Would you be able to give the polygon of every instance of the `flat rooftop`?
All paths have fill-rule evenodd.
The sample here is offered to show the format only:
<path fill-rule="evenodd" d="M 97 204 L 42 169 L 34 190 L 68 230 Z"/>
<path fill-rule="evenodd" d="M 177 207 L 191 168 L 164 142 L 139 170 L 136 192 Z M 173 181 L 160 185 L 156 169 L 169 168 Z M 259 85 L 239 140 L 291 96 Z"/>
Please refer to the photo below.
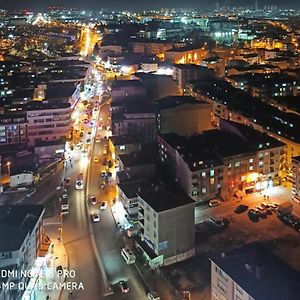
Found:
<path fill-rule="evenodd" d="M 167 188 L 163 186 L 157 186 L 155 185 L 150 188 L 142 188 L 138 191 L 138 195 L 150 206 L 151 206 L 153 210 L 157 212 L 161 212 L 172 209 L 187 205 L 196 203 L 189 197 L 176 187 L 169 187 Z"/>
<path fill-rule="evenodd" d="M 300 289 L 299 281 L 300 279 L 300 274 L 289 266 L 258 243 L 252 243 L 233 250 L 230 253 L 215 257 L 210 259 L 216 264 L 232 279 L 253 298 L 256 300 L 292 300 L 299 299 Z"/>
<path fill-rule="evenodd" d="M 183 137 L 173 133 L 160 135 L 162 139 L 169 144 L 172 148 L 177 150 L 180 155 L 189 166 L 191 170 L 198 170 L 205 169 L 222 165 L 226 158 L 243 154 L 250 155 L 258 151 L 264 150 L 276 147 L 284 146 L 284 144 L 275 139 L 246 126 L 236 123 L 224 121 L 226 122 L 221 123 L 221 129 L 205 131 L 201 134 L 188 137 Z"/>

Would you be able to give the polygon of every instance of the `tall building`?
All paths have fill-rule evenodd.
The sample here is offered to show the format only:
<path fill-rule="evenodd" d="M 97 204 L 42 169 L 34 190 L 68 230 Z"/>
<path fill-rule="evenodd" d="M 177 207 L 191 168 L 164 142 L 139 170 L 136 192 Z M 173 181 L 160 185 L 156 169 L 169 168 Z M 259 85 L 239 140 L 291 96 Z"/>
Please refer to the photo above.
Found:
<path fill-rule="evenodd" d="M 140 230 L 142 238 L 138 240 L 138 245 L 143 251 L 145 256 L 148 261 L 150 266 L 154 268 L 163 265 L 169 265 L 189 258 L 195 255 L 195 240 L 194 201 L 190 198 L 179 191 L 173 189 L 171 190 L 164 187 L 153 186 L 152 188 L 140 188 L 137 193 L 138 195 L 139 210 L 138 214 L 139 220 Z"/>
<path fill-rule="evenodd" d="M 297 200 L 299 200 L 300 202 L 300 156 L 297 156 L 292 158 L 292 176 L 291 180 L 293 185 L 292 190 L 293 197 Z"/>

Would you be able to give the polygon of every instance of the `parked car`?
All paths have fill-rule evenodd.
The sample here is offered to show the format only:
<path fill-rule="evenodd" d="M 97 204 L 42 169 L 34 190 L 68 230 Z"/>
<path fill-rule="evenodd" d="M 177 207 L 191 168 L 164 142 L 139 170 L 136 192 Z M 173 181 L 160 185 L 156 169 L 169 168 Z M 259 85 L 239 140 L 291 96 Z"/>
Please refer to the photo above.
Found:
<path fill-rule="evenodd" d="M 211 208 L 212 207 L 219 206 L 221 203 L 221 201 L 216 199 L 212 199 L 214 200 L 210 200 L 208 204 Z"/>
<path fill-rule="evenodd" d="M 257 222 L 259 219 L 259 212 L 260 214 L 259 210 L 255 209 L 252 209 L 248 210 L 248 215 L 251 220 Z"/>
<path fill-rule="evenodd" d="M 248 206 L 243 204 L 242 204 L 237 207 L 236 208 L 234 211 L 235 213 L 240 214 L 248 210 Z"/>
<path fill-rule="evenodd" d="M 270 207 L 273 211 L 276 211 L 278 208 L 278 203 L 272 203 L 271 202 Z"/>
<path fill-rule="evenodd" d="M 264 202 L 262 202 L 261 204 L 261 208 L 262 206 L 265 210 L 266 209 L 270 208 L 270 204 L 268 204 Z"/>
<path fill-rule="evenodd" d="M 224 227 L 225 225 L 221 218 L 211 217 L 210 216 L 209 220 L 211 223 L 218 227 Z"/>
<path fill-rule="evenodd" d="M 106 172 L 104 171 L 101 172 L 101 176 L 103 179 L 106 175 Z"/>
<path fill-rule="evenodd" d="M 129 288 L 126 282 L 127 281 L 120 280 L 122 281 L 119 281 L 118 285 L 122 293 L 127 293 L 129 292 Z"/>
<path fill-rule="evenodd" d="M 94 156 L 94 163 L 98 163 L 99 162 L 99 158 L 96 156 Z"/>
<path fill-rule="evenodd" d="M 100 187 L 103 191 L 105 188 L 105 184 L 103 183 L 101 183 Z"/>

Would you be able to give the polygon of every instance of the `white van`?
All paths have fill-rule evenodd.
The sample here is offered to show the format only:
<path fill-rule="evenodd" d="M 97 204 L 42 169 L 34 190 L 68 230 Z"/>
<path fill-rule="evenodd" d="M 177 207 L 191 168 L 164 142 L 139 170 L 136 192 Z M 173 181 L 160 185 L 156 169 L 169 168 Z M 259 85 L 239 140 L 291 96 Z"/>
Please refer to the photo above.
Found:
<path fill-rule="evenodd" d="M 121 250 L 121 254 L 127 264 L 131 264 L 135 263 L 136 258 L 133 252 L 131 252 L 131 251 L 124 248 Z"/>

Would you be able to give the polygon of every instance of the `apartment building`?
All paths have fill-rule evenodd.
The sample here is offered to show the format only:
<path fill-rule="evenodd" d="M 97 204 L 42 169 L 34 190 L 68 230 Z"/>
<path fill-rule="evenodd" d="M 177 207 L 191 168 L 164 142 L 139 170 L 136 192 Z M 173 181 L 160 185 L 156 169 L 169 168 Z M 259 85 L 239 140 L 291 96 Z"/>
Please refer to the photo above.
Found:
<path fill-rule="evenodd" d="M 201 102 L 190 96 L 169 96 L 164 98 L 160 99 L 155 102 L 155 107 L 157 114 L 157 131 L 162 134 L 169 133 L 175 133 L 179 135 L 188 136 L 193 134 L 197 134 L 202 132 L 213 128 L 212 123 L 212 105 L 207 103 L 203 101 Z"/>
<path fill-rule="evenodd" d="M 112 102 L 117 102 L 123 100 L 125 100 L 129 98 L 144 97 L 146 96 L 146 92 L 145 89 L 139 80 L 117 80 L 113 81 L 111 93 L 112 95 Z"/>
<path fill-rule="evenodd" d="M 200 80 L 203 78 L 214 77 L 214 75 L 213 71 L 205 67 L 193 64 L 186 64 L 188 65 L 182 64 L 178 64 L 173 66 L 173 79 L 176 80 L 177 84 L 181 91 L 182 92 L 184 92 L 185 84 L 190 81 L 196 80 Z"/>
<path fill-rule="evenodd" d="M 291 161 L 292 157 L 300 155 L 300 141 L 298 134 L 300 128 L 298 115 L 286 112 L 260 100 L 252 97 L 249 93 L 232 87 L 228 82 L 221 80 L 210 80 L 195 84 L 190 84 L 188 89 L 189 93 L 197 99 L 213 104 L 213 123 L 217 125 L 221 119 L 228 120 L 249 126 L 278 140 L 286 144 L 285 168 L 287 173 L 291 171 Z M 266 116 L 272 116 L 272 118 L 266 118 Z"/>
<path fill-rule="evenodd" d="M 1 281 L 8 282 L 10 281 L 28 283 L 26 282 L 30 279 L 20 275 L 20 271 L 29 271 L 34 265 L 36 260 L 40 254 L 42 248 L 43 238 L 43 223 L 42 219 L 44 214 L 44 207 L 40 205 L 16 205 L 12 206 L 0 206 L 0 253 L 1 257 L 0 262 L 0 270 L 12 270 L 20 276 L 9 276 L 1 279 Z M 0 299 L 21 299 L 21 295 L 25 291 L 18 289 L 11 291 L 8 289 L 0 289 Z"/>
<path fill-rule="evenodd" d="M 240 124 L 227 122 L 221 126 L 220 130 L 212 130 L 206 131 L 201 134 L 188 137 L 183 137 L 171 133 L 158 136 L 159 150 L 161 162 L 169 171 L 170 175 L 175 179 L 188 196 L 198 202 L 206 201 L 215 197 L 221 197 L 225 199 L 229 199 L 235 195 L 241 196 L 245 193 L 262 190 L 266 188 L 280 183 L 280 178 L 283 168 L 285 145 L 277 140 L 248 127 Z"/>
<path fill-rule="evenodd" d="M 300 274 L 280 259 L 271 253 L 261 245 L 257 243 L 252 243 L 233 250 L 229 253 L 222 253 L 221 255 L 211 258 L 211 300 L 264 300 L 268 299 L 277 300 L 291 300 L 298 299 L 300 290 L 299 285 Z"/>
<path fill-rule="evenodd" d="M 65 141 L 68 137 L 70 133 L 70 122 L 71 112 L 69 103 L 59 103 L 51 104 L 39 102 L 32 102 L 27 105 L 26 110 L 27 118 L 27 122 L 28 146 L 35 146 L 37 142 L 48 141 Z"/>
<path fill-rule="evenodd" d="M 27 127 L 26 114 L 23 112 L 17 112 L 7 113 L 0 115 L 0 146 L 11 145 L 22 146 L 26 145 L 27 139 Z"/>
<path fill-rule="evenodd" d="M 194 48 L 186 46 L 187 47 L 174 48 L 166 51 L 165 54 L 165 60 L 172 63 L 177 64 L 199 64 L 204 57 L 206 57 L 207 52 L 208 51 L 202 48 Z"/>
<path fill-rule="evenodd" d="M 297 156 L 292 158 L 292 173 L 291 180 L 293 185 L 292 190 L 293 198 L 297 199 L 295 200 L 300 200 L 300 156 Z"/>
<path fill-rule="evenodd" d="M 138 191 L 139 212 L 138 213 L 141 239 L 137 239 L 138 246 L 142 249 L 151 269 L 162 265 L 169 265 L 189 258 L 195 255 L 195 246 L 194 201 L 175 188 L 168 188 L 154 185 L 149 188 L 140 188 Z"/>

